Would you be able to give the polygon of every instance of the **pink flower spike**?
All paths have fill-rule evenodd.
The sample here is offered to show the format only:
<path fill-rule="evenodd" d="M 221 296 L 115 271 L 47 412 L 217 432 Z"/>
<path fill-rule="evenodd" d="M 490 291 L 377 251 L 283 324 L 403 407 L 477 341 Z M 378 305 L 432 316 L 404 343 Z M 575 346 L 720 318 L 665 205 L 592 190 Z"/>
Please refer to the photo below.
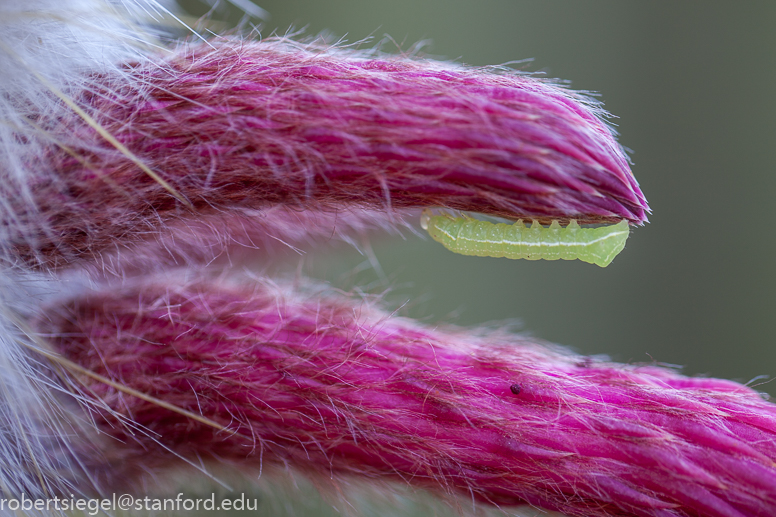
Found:
<path fill-rule="evenodd" d="M 187 46 L 160 62 L 128 65 L 122 74 L 93 76 L 90 88 L 77 101 L 121 147 L 76 115 L 47 124 L 53 137 L 40 161 L 27 164 L 33 175 L 28 186 L 39 210 L 18 206 L 10 242 L 17 256 L 28 264 L 60 267 L 80 258 L 92 260 L 106 250 L 146 239 L 175 221 L 266 208 L 280 204 L 297 209 L 329 211 L 357 208 L 392 210 L 438 206 L 511 218 L 533 218 L 542 221 L 576 219 L 583 223 L 615 222 L 624 218 L 634 224 L 644 223 L 649 207 L 610 128 L 601 120 L 602 109 L 586 98 L 552 83 L 519 73 L 470 68 L 453 64 L 365 54 L 298 44 L 285 39 L 270 39 L 257 43 L 231 41 Z"/>
<path fill-rule="evenodd" d="M 497 505 L 529 504 L 579 517 L 770 517 L 776 514 L 776 407 L 748 388 L 728 381 L 687 378 L 665 369 L 611 364 L 571 355 L 513 335 L 495 334 L 475 336 L 470 330 L 427 328 L 339 297 L 300 293 L 263 284 L 236 288 L 210 281 L 175 287 L 169 279 L 149 278 L 139 285 L 91 293 L 47 309 L 37 327 L 64 356 L 91 371 L 223 426 L 226 432 L 84 376 L 84 395 L 100 400 L 92 409 L 103 432 L 116 438 L 111 454 L 112 464 L 94 468 L 89 477 L 108 487 L 136 482 L 149 468 L 167 466 L 176 455 L 197 462 L 208 458 L 258 470 L 266 464 L 290 465 L 303 471 L 374 478 L 392 478 Z M 100 465 L 101 458 L 81 458 L 84 465 Z"/>

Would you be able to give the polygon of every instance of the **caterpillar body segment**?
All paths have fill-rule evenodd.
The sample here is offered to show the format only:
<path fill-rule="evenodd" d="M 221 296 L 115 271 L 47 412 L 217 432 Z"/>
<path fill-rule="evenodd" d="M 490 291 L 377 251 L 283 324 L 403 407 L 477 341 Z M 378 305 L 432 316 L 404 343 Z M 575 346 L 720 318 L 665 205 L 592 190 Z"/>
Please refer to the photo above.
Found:
<path fill-rule="evenodd" d="M 629 234 L 628 222 L 624 219 L 618 224 L 596 228 L 582 228 L 573 220 L 564 228 L 555 220 L 546 228 L 534 220 L 529 228 L 520 220 L 513 224 L 493 223 L 467 218 L 455 218 L 448 215 L 434 215 L 428 210 L 424 210 L 421 219 L 421 226 L 428 231 L 432 238 L 453 252 L 465 255 L 489 257 L 505 257 L 513 259 L 543 260 L 572 260 L 577 259 L 603 267 L 607 266 L 624 247 Z"/>

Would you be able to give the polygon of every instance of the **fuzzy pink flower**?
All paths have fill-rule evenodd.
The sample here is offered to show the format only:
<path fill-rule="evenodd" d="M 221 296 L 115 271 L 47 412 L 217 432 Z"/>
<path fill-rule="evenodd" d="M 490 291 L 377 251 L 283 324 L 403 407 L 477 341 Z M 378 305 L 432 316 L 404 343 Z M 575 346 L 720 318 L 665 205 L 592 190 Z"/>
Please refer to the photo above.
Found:
<path fill-rule="evenodd" d="M 19 205 L 13 213 L 14 233 L 8 237 L 15 255 L 31 266 L 62 267 L 78 259 L 93 260 L 112 248 L 126 248 L 157 235 L 180 220 L 217 218 L 276 205 L 325 212 L 359 209 L 393 210 L 437 206 L 503 216 L 595 223 L 628 220 L 635 224 L 644 223 L 648 206 L 610 129 L 600 120 L 601 110 L 585 98 L 546 81 L 523 75 L 381 56 L 377 58 L 323 48 L 300 46 L 286 40 L 267 40 L 260 43 L 229 42 L 185 47 L 162 62 L 128 65 L 123 74 L 93 77 L 91 89 L 77 100 L 104 132 L 74 114 L 70 119 L 38 121 L 55 136 L 40 160 L 27 164 L 33 175 L 28 186 L 38 211 Z"/>
<path fill-rule="evenodd" d="M 107 485 L 134 480 L 140 465 L 145 469 L 168 463 L 174 454 L 189 459 L 215 458 L 247 468 L 279 463 L 325 474 L 346 473 L 368 478 L 390 477 L 500 505 L 528 504 L 577 516 L 722 517 L 771 517 L 776 507 L 776 406 L 763 401 L 757 393 L 736 383 L 713 379 L 691 379 L 660 368 L 617 365 L 562 353 L 505 334 L 475 335 L 460 329 L 430 329 L 339 298 L 286 294 L 266 285 L 238 289 L 207 281 L 177 288 L 160 279 L 149 279 L 140 285 L 90 294 L 49 309 L 38 327 L 65 356 L 96 373 L 223 425 L 223 432 L 86 377 L 84 392 L 100 400 L 96 418 L 103 431 L 120 440 Z M 120 416 L 148 431 L 141 435 L 121 423 Z"/>

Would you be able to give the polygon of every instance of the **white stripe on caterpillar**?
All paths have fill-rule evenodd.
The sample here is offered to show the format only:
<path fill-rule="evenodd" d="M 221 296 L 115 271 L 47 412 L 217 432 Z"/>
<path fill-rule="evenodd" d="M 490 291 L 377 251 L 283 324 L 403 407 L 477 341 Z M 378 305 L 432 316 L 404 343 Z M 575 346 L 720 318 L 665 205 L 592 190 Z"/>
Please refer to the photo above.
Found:
<path fill-rule="evenodd" d="M 629 234 L 628 222 L 624 219 L 618 224 L 595 228 L 581 228 L 574 219 L 563 229 L 557 221 L 553 221 L 549 227 L 542 227 L 535 219 L 529 229 L 520 219 L 514 224 L 493 223 L 467 218 L 457 218 L 447 215 L 433 215 L 427 208 L 421 216 L 421 225 L 435 241 L 439 242 L 451 251 L 463 255 L 535 260 L 572 260 L 576 259 L 605 268 L 623 249 Z"/>

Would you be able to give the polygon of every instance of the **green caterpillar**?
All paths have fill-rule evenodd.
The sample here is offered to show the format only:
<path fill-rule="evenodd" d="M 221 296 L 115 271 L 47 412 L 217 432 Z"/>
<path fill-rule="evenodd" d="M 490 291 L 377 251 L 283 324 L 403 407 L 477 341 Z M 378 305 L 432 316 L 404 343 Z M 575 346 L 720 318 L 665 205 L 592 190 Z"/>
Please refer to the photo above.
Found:
<path fill-rule="evenodd" d="M 618 224 L 603 227 L 582 229 L 574 219 L 563 229 L 557 221 L 553 221 L 549 227 L 542 227 L 535 219 L 529 229 L 520 219 L 514 224 L 498 224 L 467 218 L 457 218 L 447 215 L 434 215 L 426 208 L 421 217 L 421 226 L 428 231 L 431 237 L 451 251 L 464 255 L 490 257 L 505 257 L 515 259 L 544 260 L 572 260 L 576 259 L 605 268 L 624 247 L 629 234 L 628 222 L 624 219 Z"/>

